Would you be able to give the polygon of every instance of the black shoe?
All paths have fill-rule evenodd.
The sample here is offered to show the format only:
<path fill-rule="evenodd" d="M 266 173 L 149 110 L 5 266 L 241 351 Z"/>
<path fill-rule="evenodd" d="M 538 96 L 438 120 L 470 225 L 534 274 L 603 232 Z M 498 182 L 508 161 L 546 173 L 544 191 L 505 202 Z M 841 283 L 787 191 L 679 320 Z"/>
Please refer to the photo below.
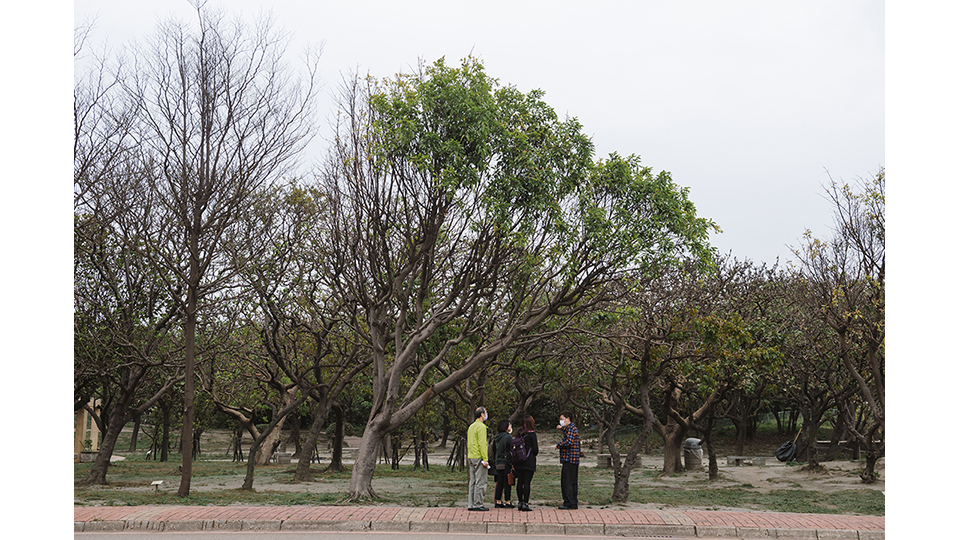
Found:
<path fill-rule="evenodd" d="M 504 503 L 502 505 L 503 508 L 507 508 L 512 509 L 516 507 L 512 504 L 508 502 Z"/>
<path fill-rule="evenodd" d="M 507 508 L 507 506 L 503 504 L 499 503 L 495 503 L 495 508 Z"/>
<path fill-rule="evenodd" d="M 564 505 L 562 505 L 558 507 L 558 509 L 563 510 L 570 510 L 574 508 Z"/>
<path fill-rule="evenodd" d="M 521 502 L 519 504 L 518 502 L 519 511 L 522 511 L 527 512 L 532 511 L 532 510 L 527 503 Z"/>
<path fill-rule="evenodd" d="M 489 511 L 489 508 L 484 507 L 482 506 L 478 507 L 476 507 L 468 508 L 469 511 Z"/>

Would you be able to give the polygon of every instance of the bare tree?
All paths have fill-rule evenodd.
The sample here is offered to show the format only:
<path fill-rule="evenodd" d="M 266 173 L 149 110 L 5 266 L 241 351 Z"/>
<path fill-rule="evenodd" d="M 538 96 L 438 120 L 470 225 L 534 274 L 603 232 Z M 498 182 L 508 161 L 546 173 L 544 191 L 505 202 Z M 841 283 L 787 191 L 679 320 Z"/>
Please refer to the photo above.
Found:
<path fill-rule="evenodd" d="M 105 484 L 107 469 L 120 432 L 127 422 L 148 410 L 177 382 L 182 380 L 182 350 L 172 331 L 179 322 L 181 313 L 147 263 L 135 250 L 131 250 L 115 223 L 101 220 L 98 216 L 114 214 L 112 210 L 92 203 L 100 201 L 100 192 L 93 188 L 85 198 L 87 203 L 78 208 L 75 218 L 74 266 L 74 361 L 75 401 L 78 407 L 86 406 L 89 398 L 95 397 L 101 400 L 100 413 L 90 410 L 104 435 L 93 467 L 83 483 Z"/>
<path fill-rule="evenodd" d="M 189 494 L 192 469 L 191 447 L 193 436 L 197 320 L 205 298 L 231 285 L 233 273 L 221 247 L 226 236 L 236 233 L 239 212 L 256 190 L 275 181 L 295 164 L 297 156 L 312 136 L 315 95 L 317 91 L 316 58 L 307 58 L 307 69 L 301 78 L 283 60 L 288 38 L 276 30 L 270 18 L 261 18 L 251 27 L 238 19 L 228 23 L 224 14 L 207 9 L 204 2 L 197 0 L 194 26 L 172 20 L 162 23 L 150 44 L 132 49 L 132 70 L 123 85 L 127 95 L 136 105 L 133 132 L 141 152 L 141 161 L 157 225 L 140 247 L 162 273 L 182 310 L 186 365 L 183 416 L 181 497 Z"/>
<path fill-rule="evenodd" d="M 75 36 L 75 59 L 88 67 L 79 70 L 74 92 L 75 137 L 74 142 L 74 359 L 75 405 L 89 410 L 104 436 L 95 462 L 83 483 L 105 484 L 110 459 L 123 425 L 147 411 L 183 377 L 181 343 L 171 334 L 182 314 L 147 259 L 133 246 L 142 235 L 143 209 L 135 203 L 144 178 L 137 166 L 131 131 L 132 108 L 120 92 L 122 61 L 112 62 L 107 55 L 83 59 L 81 54 L 92 25 L 78 27 Z M 96 411 L 87 406 L 89 398 L 100 399 L 100 407 Z"/>
<path fill-rule="evenodd" d="M 791 312 L 787 323 L 791 336 L 783 345 L 786 362 L 781 378 L 777 382 L 780 392 L 790 396 L 790 403 L 797 408 L 802 418 L 798 446 L 797 459 L 807 461 L 807 469 L 820 470 L 822 457 L 817 447 L 818 432 L 829 417 L 829 412 L 837 407 L 837 403 L 852 399 L 856 392 L 856 385 L 846 372 L 842 364 L 836 361 L 837 339 L 835 333 L 822 322 L 818 308 L 811 309 L 811 299 L 816 297 L 816 293 L 810 282 L 797 274 L 788 284 L 785 293 L 790 296 Z"/>
<path fill-rule="evenodd" d="M 866 467 L 861 477 L 867 484 L 875 480 L 874 467 L 883 451 L 885 423 L 885 173 L 882 168 L 873 178 L 861 182 L 859 191 L 848 184 L 831 183 L 826 192 L 834 207 L 836 225 L 834 238 L 825 241 L 806 235 L 806 245 L 798 253 L 801 275 L 808 281 L 810 294 L 805 297 L 808 307 L 835 333 L 836 345 L 833 356 L 857 387 L 856 397 L 863 403 L 871 418 L 869 423 L 859 422 L 852 412 L 857 409 L 846 403 L 838 409 L 846 416 L 843 422 L 866 451 Z"/>
<path fill-rule="evenodd" d="M 289 380 L 303 396 L 317 402 L 312 412 L 313 421 L 305 442 L 306 454 L 299 460 L 294 480 L 309 480 L 311 456 L 329 414 L 352 379 L 369 365 L 370 356 L 355 338 L 357 302 L 331 295 L 332 283 L 341 278 L 344 254 L 331 250 L 323 225 L 324 204 L 318 193 L 292 184 L 273 191 L 242 212 L 246 220 L 245 234 L 233 238 L 228 244 L 232 259 L 255 307 L 249 326 L 257 329 L 262 347 L 261 372 L 277 373 L 275 378 Z"/>
<path fill-rule="evenodd" d="M 592 374 L 591 385 L 600 391 L 607 410 L 600 417 L 605 419 L 615 475 L 615 497 L 623 501 L 628 493 L 630 468 L 635 464 L 639 451 L 646 446 L 650 433 L 655 430 L 664 440 L 663 474 L 673 473 L 681 467 L 681 446 L 686 432 L 710 407 L 705 407 L 683 415 L 679 401 L 681 394 L 677 381 L 678 363 L 694 363 L 703 357 L 692 335 L 693 320 L 699 309 L 706 309 L 712 303 L 700 283 L 706 279 L 691 263 L 684 266 L 636 277 L 623 283 L 625 290 L 615 304 L 607 306 L 612 315 L 605 328 L 597 330 L 597 334 L 612 342 L 614 352 L 590 357 L 584 370 Z M 621 466 L 617 449 L 612 446 L 612 436 L 624 411 L 644 418 L 643 427 Z M 663 402 L 664 418 L 657 418 L 652 403 L 659 389 Z"/>
<path fill-rule="evenodd" d="M 131 132 L 134 108 L 122 91 L 124 72 L 124 59 L 104 52 L 95 54 L 86 52 L 87 40 L 96 26 L 92 23 L 87 23 L 75 28 L 74 59 L 77 77 L 74 88 L 74 187 L 75 205 L 79 207 L 92 202 L 86 200 L 90 190 L 118 175 L 134 161 L 135 140 Z"/>

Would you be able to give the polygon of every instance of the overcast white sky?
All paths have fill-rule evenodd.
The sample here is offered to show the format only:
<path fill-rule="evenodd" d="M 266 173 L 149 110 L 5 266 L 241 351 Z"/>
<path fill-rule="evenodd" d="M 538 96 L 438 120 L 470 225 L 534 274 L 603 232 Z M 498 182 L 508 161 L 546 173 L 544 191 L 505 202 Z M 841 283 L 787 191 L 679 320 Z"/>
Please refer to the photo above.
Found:
<path fill-rule="evenodd" d="M 595 143 L 598 155 L 637 153 L 654 171 L 669 170 L 677 184 L 687 187 L 700 215 L 713 219 L 724 231 L 711 239 L 720 250 L 759 262 L 786 262 L 807 227 L 820 236 L 829 235 L 832 215 L 821 188 L 830 178 L 847 181 L 870 177 L 884 164 L 884 3 L 866 0 L 795 2 L 666 2 L 428 1 L 232 0 L 221 5 L 252 20 L 264 8 L 300 42 L 325 42 L 320 74 L 327 86 L 321 114 L 333 113 L 331 98 L 343 73 L 354 69 L 381 77 L 413 68 L 420 58 L 431 62 L 444 55 L 452 63 L 471 53 L 482 59 L 488 74 L 524 91 L 539 88 L 546 92 L 545 100 L 560 114 L 578 118 Z M 92 44 L 108 43 L 114 49 L 150 34 L 159 19 L 173 15 L 192 22 L 195 16 L 186 0 L 75 0 L 73 9 L 76 24 L 97 18 Z"/>

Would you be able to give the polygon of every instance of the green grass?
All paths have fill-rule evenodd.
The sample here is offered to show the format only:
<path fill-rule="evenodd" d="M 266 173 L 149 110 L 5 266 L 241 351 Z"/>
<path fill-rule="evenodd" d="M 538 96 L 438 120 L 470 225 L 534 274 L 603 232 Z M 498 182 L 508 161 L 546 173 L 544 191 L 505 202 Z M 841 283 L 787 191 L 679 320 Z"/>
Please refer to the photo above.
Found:
<path fill-rule="evenodd" d="M 108 474 L 109 486 L 75 486 L 74 495 L 76 505 L 226 505 L 235 504 L 258 505 L 343 505 L 351 470 L 334 473 L 324 472 L 320 466 L 312 466 L 316 481 L 332 487 L 330 493 L 315 493 L 258 489 L 258 484 L 275 483 L 298 485 L 292 481 L 294 465 L 269 465 L 257 468 L 253 491 L 226 488 L 209 492 L 192 489 L 190 497 L 180 498 L 175 494 L 179 482 L 179 461 L 163 462 L 129 459 L 112 464 Z M 705 509 L 734 508 L 801 513 L 884 515 L 884 497 L 878 490 L 852 489 L 834 493 L 788 489 L 764 493 L 749 484 L 718 488 L 706 481 L 689 483 L 686 487 L 673 487 L 668 479 L 662 479 L 664 487 L 631 486 L 629 500 L 634 503 L 653 504 L 663 508 L 692 507 Z M 401 504 L 407 506 L 456 506 L 465 500 L 467 473 L 434 464 L 429 471 L 414 470 L 408 464 L 395 471 L 385 464 L 377 467 L 373 485 L 380 499 L 361 503 Z M 618 507 L 612 504 L 612 470 L 581 467 L 578 493 L 582 507 Z M 201 459 L 193 463 L 194 481 L 215 482 L 219 479 L 236 481 L 245 477 L 246 464 Z M 560 467 L 553 465 L 540 465 L 533 480 L 532 503 L 553 504 L 561 500 L 559 483 Z M 91 463 L 75 464 L 75 481 L 87 476 Z M 660 482 L 655 471 L 641 470 L 634 473 L 634 477 Z M 160 492 L 144 488 L 157 479 L 166 481 Z M 488 485 L 488 498 L 493 499 L 493 481 Z"/>
<path fill-rule="evenodd" d="M 114 491 L 92 488 L 75 488 L 76 499 L 85 498 L 88 504 L 111 506 L 166 505 L 225 506 L 234 504 L 276 506 L 317 505 L 334 505 L 343 497 L 337 494 L 296 493 L 273 491 L 259 491 L 227 490 L 208 492 L 193 491 L 188 497 L 182 498 L 170 491 L 155 493 Z"/>
<path fill-rule="evenodd" d="M 631 489 L 630 502 L 662 505 L 664 508 L 674 506 L 692 506 L 707 509 L 738 508 L 794 513 L 885 515 L 884 495 L 880 491 L 866 489 L 850 490 L 834 493 L 804 490 L 778 490 L 767 493 L 762 493 L 741 487 L 698 490 L 648 489 Z"/>

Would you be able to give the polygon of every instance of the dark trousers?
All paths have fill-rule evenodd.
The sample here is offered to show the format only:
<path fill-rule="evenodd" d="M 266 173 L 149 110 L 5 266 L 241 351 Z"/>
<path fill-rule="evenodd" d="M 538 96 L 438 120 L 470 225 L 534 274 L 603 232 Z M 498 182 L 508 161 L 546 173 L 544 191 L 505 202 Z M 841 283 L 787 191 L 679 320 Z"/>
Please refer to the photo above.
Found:
<path fill-rule="evenodd" d="M 508 474 L 512 471 L 509 466 L 504 469 L 497 469 L 495 493 L 495 501 L 509 501 L 511 497 L 511 487 L 508 481 Z M 501 500 L 501 494 L 503 497 Z"/>
<path fill-rule="evenodd" d="M 535 471 L 526 469 L 516 469 L 514 472 L 515 480 L 515 484 L 517 496 L 517 501 L 525 503 L 529 503 L 531 487 L 531 481 Z"/>
<path fill-rule="evenodd" d="M 579 464 L 563 462 L 561 465 L 561 491 L 563 499 L 563 505 L 569 507 L 574 508 L 578 507 L 578 474 Z"/>

